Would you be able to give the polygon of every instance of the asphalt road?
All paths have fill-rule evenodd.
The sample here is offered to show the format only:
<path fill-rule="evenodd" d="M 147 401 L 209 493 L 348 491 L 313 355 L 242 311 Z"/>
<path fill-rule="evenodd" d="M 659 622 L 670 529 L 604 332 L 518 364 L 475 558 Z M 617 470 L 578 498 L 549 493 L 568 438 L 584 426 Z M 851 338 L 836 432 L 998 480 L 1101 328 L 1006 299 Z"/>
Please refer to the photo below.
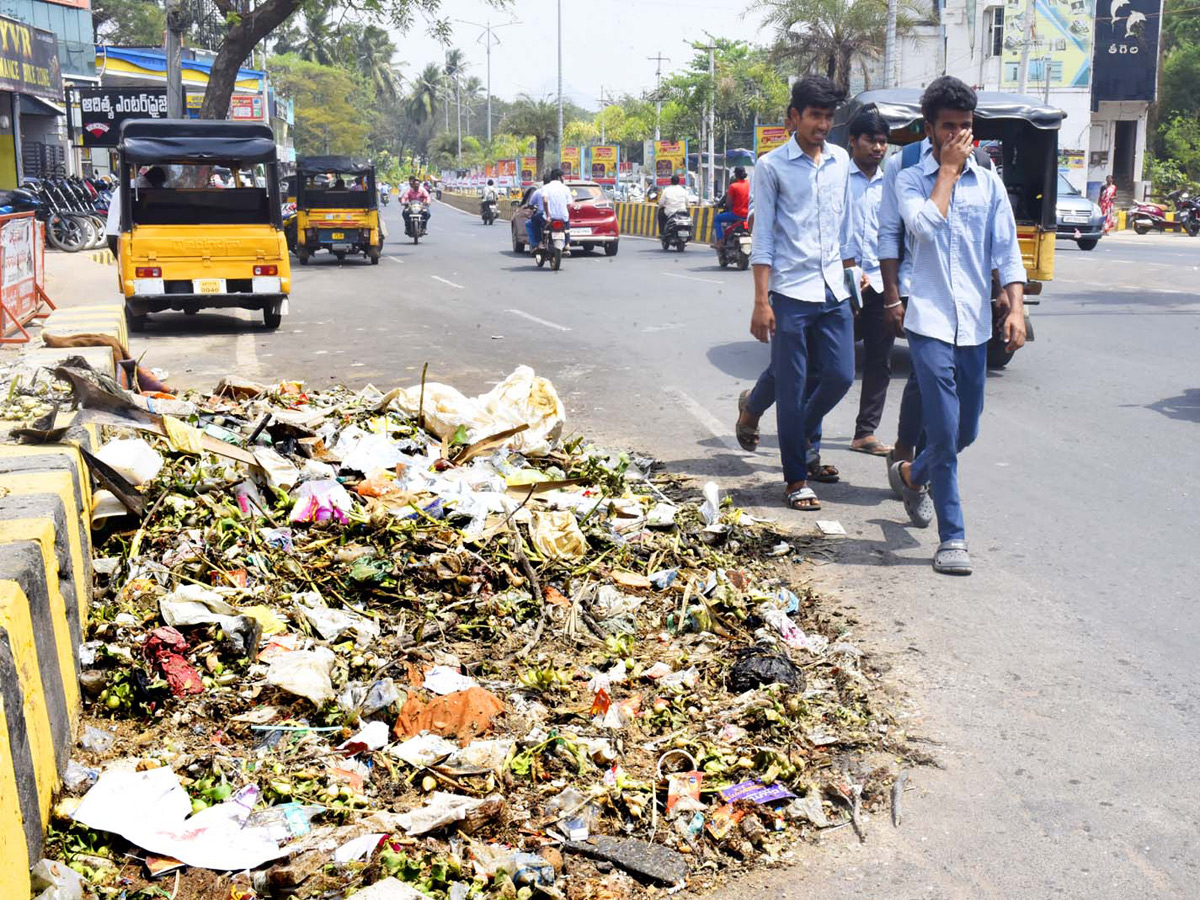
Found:
<path fill-rule="evenodd" d="M 881 461 L 848 452 L 858 386 L 826 422 L 827 460 L 843 468 L 842 484 L 816 487 L 826 505 L 820 518 L 841 520 L 849 533 L 819 577 L 860 616 L 859 638 L 873 642 L 907 700 L 912 731 L 926 737 L 945 768 L 914 772 L 901 830 L 877 816 L 862 847 L 841 831 L 821 849 L 799 848 L 800 869 L 762 873 L 745 886 L 758 897 L 822 897 L 852 893 L 892 897 L 1195 896 L 1200 881 L 1198 756 L 1200 683 L 1197 500 L 1200 496 L 1200 295 L 1200 239 L 1129 234 L 1107 239 L 1092 253 L 1059 243 L 1057 278 L 1034 313 L 1036 341 L 990 381 L 980 440 L 963 457 L 961 479 L 976 574 L 967 580 L 935 576 L 928 567 L 936 536 L 907 526 L 901 505 L 890 498 Z M 762 507 L 796 529 L 811 529 L 811 515 L 783 510 L 773 422 L 764 420 L 763 447 L 754 457 L 738 450 L 731 434 L 736 398 L 764 366 L 768 351 L 749 336 L 750 273 L 720 270 L 705 247 L 665 254 L 653 241 L 626 238 L 617 257 L 576 257 L 555 274 L 509 252 L 508 223 L 485 227 L 478 219 L 438 205 L 427 242 L 405 245 L 396 207 L 387 211 L 393 238 L 379 267 L 325 258 L 296 274 L 290 315 L 276 334 L 228 316 L 159 315 L 139 343 L 150 364 L 169 368 L 176 383 L 208 386 L 232 368 L 252 377 L 391 386 L 415 383 L 426 361 L 430 378 L 479 392 L 523 362 L 554 380 L 569 409 L 569 429 L 653 453 L 684 474 L 717 479 L 744 505 Z M 881 437 L 891 439 L 907 357 L 902 345 Z"/>

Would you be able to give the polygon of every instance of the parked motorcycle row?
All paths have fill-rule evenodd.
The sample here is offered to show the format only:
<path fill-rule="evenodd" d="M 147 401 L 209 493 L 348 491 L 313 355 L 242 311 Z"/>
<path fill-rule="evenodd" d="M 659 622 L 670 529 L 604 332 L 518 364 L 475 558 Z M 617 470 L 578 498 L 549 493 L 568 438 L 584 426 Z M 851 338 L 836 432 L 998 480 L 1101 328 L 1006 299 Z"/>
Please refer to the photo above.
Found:
<path fill-rule="evenodd" d="M 85 179 L 78 176 L 64 178 L 26 179 L 20 188 L 0 195 L 0 214 L 33 212 L 38 220 L 45 224 L 46 240 L 52 247 L 67 252 L 97 249 L 105 244 L 106 219 L 112 185 L 106 178 Z"/>
<path fill-rule="evenodd" d="M 1175 227 L 1166 217 L 1168 210 L 1165 204 L 1145 202 L 1135 205 L 1128 214 L 1129 223 L 1137 234 L 1143 235 L 1153 230 L 1163 232 L 1169 227 Z M 1200 235 L 1200 198 L 1194 198 L 1182 188 L 1166 195 L 1165 200 L 1174 203 L 1176 215 L 1174 222 L 1190 236 L 1195 237 Z"/>

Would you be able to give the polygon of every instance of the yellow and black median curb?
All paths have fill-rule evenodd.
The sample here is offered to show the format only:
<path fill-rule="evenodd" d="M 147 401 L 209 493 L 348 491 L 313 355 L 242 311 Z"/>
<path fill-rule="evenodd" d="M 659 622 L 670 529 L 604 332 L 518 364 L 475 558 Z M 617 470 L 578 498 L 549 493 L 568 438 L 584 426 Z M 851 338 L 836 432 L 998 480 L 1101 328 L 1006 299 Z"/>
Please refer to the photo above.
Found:
<path fill-rule="evenodd" d="M 91 425 L 72 428 L 63 443 L 23 445 L 0 433 L 0 881 L 4 898 L 28 896 L 28 870 L 42 857 L 44 830 L 74 744 L 80 706 L 78 650 L 86 630 L 92 588 L 91 539 L 92 488 L 82 449 L 98 450 L 98 429 Z M 122 308 L 112 305 L 61 310 L 48 319 L 45 331 L 72 342 L 72 347 L 26 349 L 25 361 L 48 367 L 73 355 L 83 355 L 94 367 L 112 377 L 116 370 L 110 346 L 87 346 L 98 336 L 111 336 L 124 344 L 126 337 Z"/>

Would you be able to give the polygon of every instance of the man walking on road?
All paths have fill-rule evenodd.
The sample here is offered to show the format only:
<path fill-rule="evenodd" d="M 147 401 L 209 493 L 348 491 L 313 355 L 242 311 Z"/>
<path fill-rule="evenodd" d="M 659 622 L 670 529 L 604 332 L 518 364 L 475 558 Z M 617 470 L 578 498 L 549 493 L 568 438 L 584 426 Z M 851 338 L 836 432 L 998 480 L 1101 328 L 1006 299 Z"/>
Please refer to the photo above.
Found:
<path fill-rule="evenodd" d="M 891 474 L 901 483 L 905 509 L 916 526 L 927 527 L 937 515 L 940 543 L 932 564 L 936 572 L 970 575 L 971 570 L 957 478 L 957 455 L 977 437 L 984 396 L 987 343 L 992 333 L 991 272 L 996 267 L 1002 288 L 999 314 L 1004 316 L 1002 332 L 1011 352 L 1023 346 L 1025 339 L 1023 303 L 1024 269 L 1013 214 L 1004 185 L 996 174 L 979 166 L 973 155 L 973 117 L 976 93 L 960 80 L 945 75 L 929 84 L 921 100 L 926 133 L 931 143 L 931 154 L 897 175 L 898 207 L 906 230 L 911 235 L 913 275 L 908 306 L 885 304 L 890 325 L 907 335 L 914 372 L 920 391 L 925 443 L 913 462 L 895 461 Z"/>
<path fill-rule="evenodd" d="M 863 340 L 862 386 L 855 434 L 849 449 L 874 455 L 885 455 L 889 449 L 874 436 L 881 419 L 891 375 L 891 357 L 895 336 L 885 320 L 883 284 L 878 256 L 878 217 L 882 196 L 884 176 L 880 166 L 886 153 L 889 131 L 886 122 L 874 108 L 867 108 L 856 115 L 849 128 L 851 154 L 853 162 L 850 175 L 852 196 L 852 245 L 850 253 L 859 263 L 862 272 L 861 279 L 862 305 L 859 314 L 859 323 Z"/>
<path fill-rule="evenodd" d="M 853 381 L 853 322 L 843 268 L 855 264 L 847 255 L 850 248 L 850 165 L 846 151 L 826 141 L 841 96 L 831 80 L 823 76 L 807 76 L 794 84 L 787 115 L 795 138 L 763 157 L 756 169 L 755 197 L 756 239 L 752 257 L 755 293 L 751 332 L 758 340 L 771 343 L 770 378 L 759 380 L 765 394 L 773 384 L 779 442 L 785 481 L 785 503 L 792 509 L 811 510 L 821 508 L 814 492 L 808 486 L 808 437 L 818 435 L 822 418 L 840 401 Z M 814 383 L 805 387 L 811 366 L 818 372 Z M 758 415 L 769 406 L 769 398 L 761 396 Z"/>

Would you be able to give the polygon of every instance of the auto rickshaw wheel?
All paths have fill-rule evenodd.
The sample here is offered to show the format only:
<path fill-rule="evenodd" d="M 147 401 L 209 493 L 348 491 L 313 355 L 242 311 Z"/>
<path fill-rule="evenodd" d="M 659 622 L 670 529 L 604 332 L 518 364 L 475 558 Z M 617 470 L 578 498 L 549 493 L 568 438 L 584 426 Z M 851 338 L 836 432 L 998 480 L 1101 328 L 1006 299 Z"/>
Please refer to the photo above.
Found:
<path fill-rule="evenodd" d="M 344 261 L 346 257 L 346 253 L 343 251 L 335 252 L 335 257 L 339 262 Z"/>
<path fill-rule="evenodd" d="M 282 314 L 278 307 L 273 308 L 269 307 L 263 310 L 264 325 L 269 330 L 274 330 L 280 327 L 282 319 Z"/>
<path fill-rule="evenodd" d="M 147 318 L 146 314 L 132 314 L 127 308 L 125 314 L 127 327 L 129 331 L 137 333 L 142 333 L 145 329 Z"/>
<path fill-rule="evenodd" d="M 381 257 L 381 248 L 374 248 L 369 249 L 367 254 L 372 265 L 378 265 Z"/>
<path fill-rule="evenodd" d="M 302 266 L 306 266 L 309 264 L 310 254 L 305 249 L 297 249 L 297 256 L 299 261 Z"/>

